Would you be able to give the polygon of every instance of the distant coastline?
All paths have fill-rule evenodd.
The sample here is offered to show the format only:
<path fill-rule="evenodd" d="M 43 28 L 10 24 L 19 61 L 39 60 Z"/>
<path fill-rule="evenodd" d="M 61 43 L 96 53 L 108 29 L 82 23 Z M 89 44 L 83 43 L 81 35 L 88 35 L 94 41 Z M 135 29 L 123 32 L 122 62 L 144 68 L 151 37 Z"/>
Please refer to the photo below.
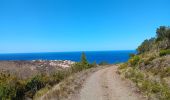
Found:
<path fill-rule="evenodd" d="M 80 61 L 80 57 L 82 52 L 86 52 L 85 53 L 89 62 L 93 63 L 94 62 L 98 63 L 102 62 L 106 62 L 112 64 L 114 63 L 125 62 L 129 59 L 129 54 L 133 53 L 137 53 L 136 52 L 135 50 L 118 50 L 110 51 L 112 50 L 107 50 L 105 51 L 82 51 L 60 52 L 46 52 L 30 53 L 6 53 L 0 54 L 0 61 L 13 60 L 11 61 L 22 60 L 20 61 L 25 60 L 43 60 L 69 60 L 77 62 Z"/>

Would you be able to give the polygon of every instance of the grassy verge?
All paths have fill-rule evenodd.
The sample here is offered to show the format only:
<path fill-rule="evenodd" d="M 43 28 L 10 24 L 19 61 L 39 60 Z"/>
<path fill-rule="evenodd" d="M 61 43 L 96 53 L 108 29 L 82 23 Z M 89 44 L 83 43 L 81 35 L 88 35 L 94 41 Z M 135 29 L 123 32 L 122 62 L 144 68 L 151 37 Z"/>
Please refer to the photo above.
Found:
<path fill-rule="evenodd" d="M 143 70 L 138 69 L 140 68 L 134 67 L 130 67 L 126 66 L 129 64 L 124 64 L 120 65 L 119 69 L 119 73 L 125 78 L 129 79 L 136 84 L 136 85 L 143 94 L 147 96 L 148 100 L 152 100 L 156 98 L 160 100 L 170 100 L 170 89 L 168 85 L 163 79 L 164 78 L 155 75 L 151 72 Z M 160 72 L 160 74 L 162 73 L 163 75 L 167 75 L 168 72 L 169 74 L 169 72 L 168 70 L 166 74 L 165 70 L 164 72 Z"/>

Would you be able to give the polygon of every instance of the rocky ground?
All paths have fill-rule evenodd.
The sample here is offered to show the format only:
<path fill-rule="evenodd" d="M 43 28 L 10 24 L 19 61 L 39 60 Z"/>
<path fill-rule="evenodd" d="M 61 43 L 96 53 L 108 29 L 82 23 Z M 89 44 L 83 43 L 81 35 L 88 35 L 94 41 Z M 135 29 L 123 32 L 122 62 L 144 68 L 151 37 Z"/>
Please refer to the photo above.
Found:
<path fill-rule="evenodd" d="M 17 75 L 18 77 L 23 79 L 28 78 L 36 74 L 41 73 L 49 74 L 57 71 L 58 70 L 62 70 L 68 68 L 73 64 L 75 63 L 75 62 L 67 60 L 47 60 L 49 61 L 45 60 L 36 60 L 32 61 L 0 61 L 0 71 L 3 72 L 7 72 L 11 74 Z"/>

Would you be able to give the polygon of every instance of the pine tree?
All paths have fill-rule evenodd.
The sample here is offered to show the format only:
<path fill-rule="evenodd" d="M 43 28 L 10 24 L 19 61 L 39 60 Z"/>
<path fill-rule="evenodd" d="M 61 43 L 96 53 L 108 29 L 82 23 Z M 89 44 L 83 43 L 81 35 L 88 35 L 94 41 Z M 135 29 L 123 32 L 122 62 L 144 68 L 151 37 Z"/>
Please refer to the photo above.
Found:
<path fill-rule="evenodd" d="M 87 61 L 85 53 L 83 51 L 81 58 L 81 64 L 84 65 L 88 65 L 88 61 Z"/>

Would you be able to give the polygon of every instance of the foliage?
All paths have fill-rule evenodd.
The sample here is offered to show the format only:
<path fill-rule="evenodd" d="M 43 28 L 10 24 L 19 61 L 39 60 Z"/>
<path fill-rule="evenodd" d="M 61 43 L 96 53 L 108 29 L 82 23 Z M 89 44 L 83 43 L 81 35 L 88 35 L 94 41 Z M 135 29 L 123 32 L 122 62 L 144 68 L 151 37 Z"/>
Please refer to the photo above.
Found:
<path fill-rule="evenodd" d="M 27 95 L 32 98 L 35 93 L 42 88 L 45 87 L 45 86 L 47 82 L 48 81 L 44 78 L 47 76 L 43 75 L 38 75 L 29 80 L 26 86 L 26 88 L 27 92 L 28 90 Z"/>
<path fill-rule="evenodd" d="M 131 58 L 135 56 L 136 55 L 132 53 L 128 55 L 130 56 L 129 57 Z"/>
<path fill-rule="evenodd" d="M 157 32 L 157 41 L 160 41 L 166 38 L 169 40 L 170 40 L 170 27 L 162 26 L 161 26 L 157 29 L 156 34 Z"/>
<path fill-rule="evenodd" d="M 168 50 L 160 50 L 160 51 L 159 55 L 162 56 L 164 56 L 170 54 L 170 49 L 166 49 Z"/>
<path fill-rule="evenodd" d="M 81 64 L 84 65 L 88 65 L 88 61 L 87 61 L 85 53 L 83 51 L 81 58 Z"/>
<path fill-rule="evenodd" d="M 135 56 L 130 59 L 129 59 L 128 63 L 129 62 L 131 66 L 136 66 L 138 63 L 140 59 L 141 58 L 137 55 Z"/>
<path fill-rule="evenodd" d="M 156 34 L 157 32 L 157 39 L 156 39 L 158 46 L 158 48 L 162 49 L 166 49 L 170 48 L 170 27 L 162 26 L 161 26 L 157 29 Z"/>
<path fill-rule="evenodd" d="M 129 63 L 123 63 L 125 64 L 121 64 L 118 68 L 119 70 L 124 69 L 128 67 L 127 64 Z"/>
<path fill-rule="evenodd" d="M 76 63 L 71 67 L 72 71 L 72 72 L 76 73 L 75 72 L 83 71 L 81 70 L 87 69 L 92 67 L 96 67 L 97 65 L 95 61 L 93 64 L 89 64 L 86 58 L 85 53 L 82 53 L 81 60 L 81 61 Z"/>
<path fill-rule="evenodd" d="M 9 99 L 10 100 L 12 99 L 17 100 L 23 99 L 23 93 L 25 89 L 24 90 L 25 84 L 26 83 L 18 79 L 14 76 L 12 76 L 9 74 L 5 73 L 1 73 L 0 76 L 0 99 L 3 100 Z"/>
<path fill-rule="evenodd" d="M 152 94 L 156 95 L 159 100 L 169 100 L 170 98 L 170 89 L 167 84 L 163 81 L 157 81 L 151 78 L 149 78 L 146 72 L 143 72 L 137 68 L 129 67 L 124 67 L 128 64 L 124 64 L 122 68 L 122 65 L 120 69 L 119 67 L 119 72 L 123 72 L 120 74 L 123 74 L 125 78 L 127 78 L 133 81 L 139 89 L 142 92 L 147 95 L 147 96 L 149 99 Z M 168 70 L 170 69 L 167 69 L 166 71 L 167 72 L 169 73 L 169 71 L 167 71 Z M 125 70 L 126 71 L 121 71 L 121 70 Z"/>
<path fill-rule="evenodd" d="M 144 40 L 144 42 L 137 48 L 138 54 L 141 54 L 146 52 L 158 50 L 162 49 L 166 49 L 170 48 L 170 27 L 164 26 L 159 26 L 161 27 L 157 28 L 156 33 L 156 37 L 149 39 Z"/>
<path fill-rule="evenodd" d="M 145 52 L 147 52 L 151 50 L 154 43 L 155 42 L 155 38 L 150 38 L 152 39 L 147 40 L 149 39 L 144 40 L 144 41 L 137 49 L 138 53 L 141 54 Z"/>

